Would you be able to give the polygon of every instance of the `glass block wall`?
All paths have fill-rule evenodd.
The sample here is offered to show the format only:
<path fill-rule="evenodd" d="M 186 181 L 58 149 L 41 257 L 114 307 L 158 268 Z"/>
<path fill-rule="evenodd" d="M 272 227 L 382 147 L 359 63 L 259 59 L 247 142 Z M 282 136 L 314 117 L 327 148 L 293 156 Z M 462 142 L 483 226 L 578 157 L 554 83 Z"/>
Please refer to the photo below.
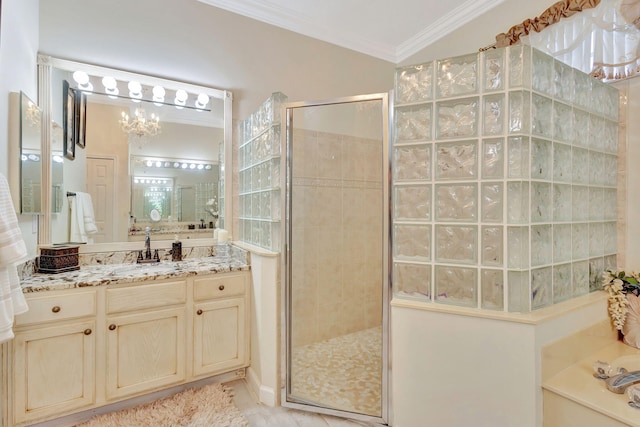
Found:
<path fill-rule="evenodd" d="M 243 135 L 238 154 L 239 164 L 239 226 L 240 240 L 257 246 L 276 251 L 280 251 L 280 228 L 281 224 L 280 185 L 280 141 L 281 124 L 280 120 L 282 104 L 288 100 L 284 94 L 277 92 L 271 95 L 242 125 Z"/>
<path fill-rule="evenodd" d="M 395 77 L 393 161 L 393 274 L 395 297 L 503 311 L 527 312 L 600 289 L 600 271 L 616 266 L 616 211 L 618 90 L 527 46 L 517 46 L 398 68 Z"/>

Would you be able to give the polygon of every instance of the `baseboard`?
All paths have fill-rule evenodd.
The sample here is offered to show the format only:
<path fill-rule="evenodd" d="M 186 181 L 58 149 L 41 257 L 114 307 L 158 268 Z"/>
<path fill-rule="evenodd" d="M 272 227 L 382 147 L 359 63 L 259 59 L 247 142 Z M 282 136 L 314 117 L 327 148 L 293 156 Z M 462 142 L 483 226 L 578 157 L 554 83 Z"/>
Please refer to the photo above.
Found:
<path fill-rule="evenodd" d="M 250 367 L 247 369 L 247 373 L 246 380 L 252 393 L 258 398 L 259 402 L 267 406 L 271 407 L 275 407 L 277 403 L 275 392 L 273 388 L 262 385 L 260 379 L 254 369 Z"/>

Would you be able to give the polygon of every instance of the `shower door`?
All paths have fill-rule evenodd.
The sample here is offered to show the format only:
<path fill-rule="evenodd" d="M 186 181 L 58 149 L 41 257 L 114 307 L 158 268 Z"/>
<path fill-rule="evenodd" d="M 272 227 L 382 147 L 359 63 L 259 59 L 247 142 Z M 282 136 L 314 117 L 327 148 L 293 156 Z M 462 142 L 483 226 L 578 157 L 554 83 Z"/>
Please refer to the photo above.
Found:
<path fill-rule="evenodd" d="M 284 266 L 285 278 L 285 376 L 282 401 L 284 406 L 385 424 L 388 417 L 388 266 L 389 204 L 388 184 L 389 166 L 388 143 L 388 94 L 376 94 L 319 102 L 291 103 L 283 105 L 283 114 L 286 124 L 286 226 Z"/>

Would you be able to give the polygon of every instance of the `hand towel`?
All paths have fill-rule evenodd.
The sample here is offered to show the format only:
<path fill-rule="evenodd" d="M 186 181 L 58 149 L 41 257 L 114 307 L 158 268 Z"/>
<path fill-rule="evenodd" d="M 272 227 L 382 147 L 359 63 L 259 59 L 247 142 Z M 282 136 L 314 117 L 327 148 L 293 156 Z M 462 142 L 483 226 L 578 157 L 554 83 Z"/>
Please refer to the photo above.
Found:
<path fill-rule="evenodd" d="M 0 343 L 13 338 L 13 325 L 14 315 L 26 312 L 28 307 L 21 288 L 17 272 L 16 264 L 26 259 L 28 254 L 19 228 L 10 193 L 8 183 L 4 175 L 0 174 Z"/>
<path fill-rule="evenodd" d="M 93 239 L 89 235 L 97 232 L 98 230 L 95 223 L 95 219 L 91 196 L 87 193 L 80 192 L 76 192 L 75 195 L 70 197 L 70 223 L 70 234 L 69 241 L 76 242 L 93 243 Z"/>

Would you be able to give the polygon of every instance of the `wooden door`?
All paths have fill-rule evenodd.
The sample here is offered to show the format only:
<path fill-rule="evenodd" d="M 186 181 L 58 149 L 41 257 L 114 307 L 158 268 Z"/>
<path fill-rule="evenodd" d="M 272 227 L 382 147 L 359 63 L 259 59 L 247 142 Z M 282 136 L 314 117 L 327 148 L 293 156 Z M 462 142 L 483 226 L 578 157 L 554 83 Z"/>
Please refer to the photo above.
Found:
<path fill-rule="evenodd" d="M 107 319 L 107 375 L 106 382 L 108 399 L 115 399 L 144 392 L 153 391 L 165 386 L 182 382 L 186 379 L 186 328 L 185 324 L 186 309 L 182 307 L 152 311 L 144 313 L 113 316 Z"/>
<path fill-rule="evenodd" d="M 95 324 L 93 319 L 60 326 L 34 329 L 18 332 L 12 343 L 13 415 L 13 425 L 45 418 L 53 415 L 73 412 L 95 404 Z"/>
<path fill-rule="evenodd" d="M 244 297 L 211 301 L 194 305 L 194 375 L 212 374 L 239 367 L 245 366 L 247 355 L 246 310 Z"/>
<path fill-rule="evenodd" d="M 87 156 L 87 192 L 91 195 L 93 203 L 96 225 L 98 229 L 97 233 L 92 235 L 94 243 L 114 242 L 116 234 L 115 229 L 117 223 L 115 189 L 115 159 L 103 157 L 91 157 Z"/>

